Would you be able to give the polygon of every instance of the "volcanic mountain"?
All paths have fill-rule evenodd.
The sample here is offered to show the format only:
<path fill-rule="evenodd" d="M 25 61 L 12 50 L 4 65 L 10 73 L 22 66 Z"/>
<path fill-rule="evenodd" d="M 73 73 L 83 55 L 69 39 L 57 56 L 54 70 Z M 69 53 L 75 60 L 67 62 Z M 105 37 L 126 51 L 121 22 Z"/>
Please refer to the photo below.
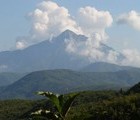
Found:
<path fill-rule="evenodd" d="M 78 55 L 72 53 L 67 51 L 67 44 L 66 40 L 71 40 L 71 39 L 77 42 L 80 41 L 86 41 L 87 39 L 87 37 L 83 35 L 78 35 L 75 33 L 69 30 L 66 30 L 56 37 L 52 38 L 52 40 L 46 40 L 37 44 L 35 44 L 26 48 L 22 50 L 8 51 L 0 52 L 0 72 L 29 72 L 41 70 L 52 69 L 68 69 L 77 70 L 86 66 L 90 64 L 91 62 L 88 58 Z M 108 52 L 111 51 L 116 51 L 104 44 L 101 44 L 99 49 L 106 54 L 110 53 Z M 123 57 L 124 56 L 119 53 L 118 60 L 122 59 Z M 95 60 L 92 60 L 92 62 L 97 62 L 96 58 Z"/>

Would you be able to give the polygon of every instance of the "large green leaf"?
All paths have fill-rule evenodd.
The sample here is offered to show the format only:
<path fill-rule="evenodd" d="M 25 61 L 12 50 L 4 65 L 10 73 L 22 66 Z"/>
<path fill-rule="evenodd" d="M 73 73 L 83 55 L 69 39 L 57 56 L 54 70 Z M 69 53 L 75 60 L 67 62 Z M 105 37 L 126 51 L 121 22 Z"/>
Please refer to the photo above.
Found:
<path fill-rule="evenodd" d="M 62 107 L 64 103 L 64 95 L 59 95 L 61 96 L 58 96 L 60 106 Z M 61 107 L 61 109 L 62 109 L 62 108 Z"/>
<path fill-rule="evenodd" d="M 65 117 L 67 114 L 73 102 L 76 97 L 76 96 L 80 95 L 78 93 L 69 95 L 69 97 L 65 102 L 64 99 L 64 95 L 58 95 L 51 92 L 43 92 L 41 91 L 36 94 L 42 95 L 50 99 L 50 101 L 54 104 L 57 109 L 59 117 L 61 118 L 65 118 Z"/>
<path fill-rule="evenodd" d="M 46 92 L 41 91 L 37 92 L 37 94 L 42 95 L 50 99 L 50 100 L 55 106 L 59 113 L 61 112 L 62 107 L 60 105 L 59 99 L 59 95 L 55 94 L 51 92 Z M 60 96 L 61 96 L 61 95 L 60 94 Z"/>

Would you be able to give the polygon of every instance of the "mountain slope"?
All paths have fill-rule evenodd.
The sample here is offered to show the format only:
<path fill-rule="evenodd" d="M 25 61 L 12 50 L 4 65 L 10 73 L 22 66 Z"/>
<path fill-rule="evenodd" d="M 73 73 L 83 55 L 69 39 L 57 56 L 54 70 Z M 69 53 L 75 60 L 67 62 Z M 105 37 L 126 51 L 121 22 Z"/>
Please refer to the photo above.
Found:
<path fill-rule="evenodd" d="M 90 64 L 86 66 L 81 69 L 80 70 L 80 71 L 87 72 L 114 72 L 126 70 L 129 71 L 139 71 L 140 69 L 140 68 L 133 67 L 129 66 L 122 66 L 114 64 L 103 62 L 97 62 Z"/>
<path fill-rule="evenodd" d="M 73 32 L 69 30 L 66 30 L 58 36 L 54 38 L 50 41 L 51 40 L 47 40 L 37 44 L 31 46 L 22 50 L 0 52 L 0 72 L 24 72 L 30 72 L 47 69 L 71 69 L 76 70 L 88 65 L 91 63 L 88 58 L 80 56 L 81 55 L 75 55 L 66 51 L 66 40 L 73 39 L 71 40 L 80 41 L 86 41 L 87 39 L 88 38 L 82 35 L 78 35 Z M 107 54 L 108 54 L 109 50 L 114 51 L 113 49 L 104 44 L 101 44 L 100 51 L 102 51 Z M 121 54 L 120 56 L 120 60 L 122 58 Z M 94 60 L 91 62 L 95 62 Z"/>
<path fill-rule="evenodd" d="M 107 63 L 103 62 L 98 62 L 91 64 L 81 69 L 81 71 L 86 72 L 114 72 L 118 71 L 123 70 L 121 66 L 114 64 Z"/>
<path fill-rule="evenodd" d="M 87 62 L 70 54 L 68 54 L 65 50 L 65 39 L 68 39 L 73 38 L 77 40 L 81 40 L 86 38 L 85 37 L 81 35 L 76 35 L 76 34 L 68 30 L 64 32 L 57 37 L 55 39 L 54 37 L 51 43 L 49 40 L 47 40 L 42 42 L 31 46 L 23 50 L 10 51 L 2 52 L 0 54 L 0 66 L 6 66 L 2 69 L 1 67 L 0 71 L 15 71 L 28 72 L 46 69 L 68 68 L 72 69 L 76 66 L 77 68 L 87 64 Z"/>
<path fill-rule="evenodd" d="M 58 93 L 64 93 L 73 91 L 86 90 L 92 90 L 111 89 L 124 87 L 128 87 L 138 82 L 139 82 L 140 75 L 140 71 L 134 72 L 127 71 L 111 72 L 77 72 L 69 70 L 48 70 L 44 71 L 40 71 L 29 74 L 11 85 L 10 85 L 2 91 L 1 91 L 0 95 L 0 99 L 17 98 L 33 98 L 35 97 L 34 93 L 39 90 L 50 91 Z"/>

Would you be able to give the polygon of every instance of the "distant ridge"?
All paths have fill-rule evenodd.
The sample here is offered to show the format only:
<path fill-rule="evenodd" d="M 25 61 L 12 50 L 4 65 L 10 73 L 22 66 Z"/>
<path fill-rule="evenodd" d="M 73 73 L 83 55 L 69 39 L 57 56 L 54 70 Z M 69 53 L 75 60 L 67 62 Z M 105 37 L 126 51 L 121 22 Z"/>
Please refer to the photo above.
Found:
<path fill-rule="evenodd" d="M 15 98 L 26 99 L 31 99 L 36 97 L 36 95 L 34 93 L 37 91 L 43 90 L 44 91 L 50 91 L 58 93 L 65 93 L 74 91 L 93 90 L 97 90 L 114 89 L 118 89 L 126 87 L 129 87 L 139 82 L 140 80 L 140 70 L 136 71 L 127 71 L 107 72 L 78 72 L 70 70 L 65 70 L 67 69 L 59 70 L 61 69 L 57 70 L 49 70 L 33 72 L 29 74 L 12 84 L 8 86 L 0 92 L 0 99 L 11 99 Z"/>
<path fill-rule="evenodd" d="M 81 71 L 86 72 L 114 72 L 122 70 L 124 70 L 121 66 L 114 64 L 103 62 L 95 62 L 97 63 L 93 63 L 89 65 L 88 65 L 85 67 L 81 69 Z"/>
<path fill-rule="evenodd" d="M 126 70 L 132 71 L 130 70 L 135 71 L 140 70 L 140 68 L 133 67 L 129 66 L 122 66 L 115 64 L 104 62 L 97 62 L 90 64 L 82 68 L 81 71 L 86 72 L 114 72 Z"/>

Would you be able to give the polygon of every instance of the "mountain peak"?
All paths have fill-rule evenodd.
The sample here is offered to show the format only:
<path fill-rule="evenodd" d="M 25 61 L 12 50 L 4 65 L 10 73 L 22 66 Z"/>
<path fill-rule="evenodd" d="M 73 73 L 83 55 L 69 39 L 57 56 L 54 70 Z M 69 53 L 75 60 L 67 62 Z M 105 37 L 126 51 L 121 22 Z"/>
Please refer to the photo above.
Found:
<path fill-rule="evenodd" d="M 78 36 L 79 36 L 79 35 L 68 29 L 64 31 L 58 36 L 63 36 L 65 38 L 74 38 Z"/>
<path fill-rule="evenodd" d="M 64 31 L 60 34 L 67 35 L 68 35 L 77 34 L 72 31 L 68 29 Z"/>

